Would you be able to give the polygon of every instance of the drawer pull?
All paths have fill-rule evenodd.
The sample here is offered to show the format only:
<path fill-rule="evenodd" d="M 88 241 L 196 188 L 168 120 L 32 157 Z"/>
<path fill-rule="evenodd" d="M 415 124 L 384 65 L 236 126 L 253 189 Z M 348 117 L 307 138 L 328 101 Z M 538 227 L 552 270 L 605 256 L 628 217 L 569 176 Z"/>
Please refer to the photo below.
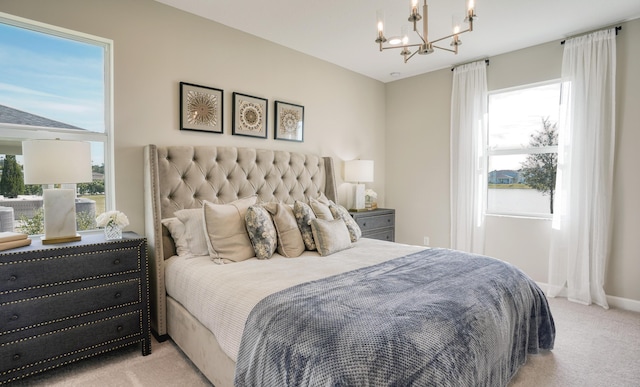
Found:
<path fill-rule="evenodd" d="M 116 329 L 117 331 L 118 332 L 119 332 L 123 331 L 124 327 L 122 325 L 118 325 Z"/>
<path fill-rule="evenodd" d="M 15 321 L 19 319 L 19 316 L 17 314 L 13 314 L 15 315 L 12 315 L 10 319 L 11 321 Z"/>
<path fill-rule="evenodd" d="M 391 221 L 391 219 L 387 219 L 387 222 L 390 223 Z"/>
<path fill-rule="evenodd" d="M 363 222 L 363 227 L 366 227 L 366 222 Z"/>
<path fill-rule="evenodd" d="M 121 293 L 120 292 L 116 292 L 115 295 L 115 297 L 116 299 L 121 297 Z"/>
<path fill-rule="evenodd" d="M 15 281 L 17 280 L 17 276 L 15 275 L 11 275 L 9 279 L 11 281 Z"/>
<path fill-rule="evenodd" d="M 12 358 L 14 361 L 18 361 L 21 357 L 21 355 L 19 354 L 14 354 L 12 357 Z"/>
<path fill-rule="evenodd" d="M 115 259 L 113 262 L 114 265 L 119 265 L 120 263 L 120 259 Z"/>

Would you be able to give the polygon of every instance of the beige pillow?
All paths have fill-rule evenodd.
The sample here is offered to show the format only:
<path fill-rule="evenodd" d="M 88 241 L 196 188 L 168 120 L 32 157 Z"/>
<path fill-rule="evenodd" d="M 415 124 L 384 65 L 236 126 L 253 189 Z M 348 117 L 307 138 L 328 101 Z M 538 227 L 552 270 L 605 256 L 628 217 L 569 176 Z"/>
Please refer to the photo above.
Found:
<path fill-rule="evenodd" d="M 280 203 L 266 203 L 262 205 L 270 212 L 277 231 L 278 239 L 278 244 L 277 249 L 278 253 L 286 257 L 298 257 L 304 252 L 305 248 L 304 242 L 291 206 Z"/>
<path fill-rule="evenodd" d="M 343 220 L 339 219 L 331 220 L 329 221 L 321 219 L 312 219 L 310 222 L 317 249 L 321 256 L 327 256 L 336 252 L 344 250 L 351 247 L 351 241 L 349 232 Z"/>
<path fill-rule="evenodd" d="M 185 233 L 190 252 L 194 256 L 204 256 L 209 255 L 206 236 L 204 230 L 203 208 L 196 208 L 192 209 L 185 209 L 179 210 L 174 213 L 179 220 L 185 225 Z"/>
<path fill-rule="evenodd" d="M 320 219 L 329 220 L 333 220 L 334 218 L 329 208 L 328 203 L 326 204 L 318 200 L 313 198 L 309 198 L 309 203 L 316 217 Z"/>
<path fill-rule="evenodd" d="M 171 218 L 166 218 L 161 220 L 161 223 L 167 228 L 170 233 L 175 245 L 177 256 L 190 256 L 191 254 L 188 243 L 185 226 L 176 216 Z"/>
<path fill-rule="evenodd" d="M 218 204 L 204 201 L 204 215 L 205 233 L 208 239 L 209 254 L 216 263 L 220 263 L 239 262 L 254 257 L 255 253 L 246 229 L 245 220 L 247 209 L 257 201 L 256 195 L 225 204 Z"/>

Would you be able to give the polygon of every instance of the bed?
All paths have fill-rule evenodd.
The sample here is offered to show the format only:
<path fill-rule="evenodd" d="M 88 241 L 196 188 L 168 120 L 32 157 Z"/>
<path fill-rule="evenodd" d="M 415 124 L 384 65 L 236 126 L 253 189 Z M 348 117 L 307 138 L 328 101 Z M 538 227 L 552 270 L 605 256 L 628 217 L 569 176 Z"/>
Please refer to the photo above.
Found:
<path fill-rule="evenodd" d="M 305 251 L 294 259 L 275 252 L 270 259 L 250 259 L 219 265 L 206 254 L 179 255 L 166 222 L 190 209 L 201 209 L 204 203 L 236 203 L 254 196 L 262 202 L 291 204 L 322 199 L 338 203 L 333 159 L 304 153 L 246 148 L 206 146 L 148 146 L 144 148 L 145 168 L 145 225 L 148 242 L 152 307 L 152 330 L 159 339 L 170 337 L 215 386 L 286 385 L 506 385 L 530 353 L 553 349 L 555 330 L 546 299 L 534 282 L 515 267 L 495 259 L 444 249 L 433 249 L 362 238 L 321 258 L 317 251 Z"/>

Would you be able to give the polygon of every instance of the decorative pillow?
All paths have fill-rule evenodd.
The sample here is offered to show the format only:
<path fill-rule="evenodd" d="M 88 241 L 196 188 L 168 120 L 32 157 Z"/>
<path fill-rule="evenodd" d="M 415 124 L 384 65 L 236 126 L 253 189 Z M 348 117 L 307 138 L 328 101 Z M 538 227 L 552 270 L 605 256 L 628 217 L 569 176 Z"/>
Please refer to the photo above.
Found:
<path fill-rule="evenodd" d="M 332 202 L 328 205 L 332 214 L 335 219 L 342 219 L 345 223 L 350 234 L 351 242 L 355 242 L 362 236 L 362 232 L 360 228 L 357 223 L 349 213 L 347 209 L 340 205 Z"/>
<path fill-rule="evenodd" d="M 204 216 L 205 234 L 208 239 L 208 244 L 209 254 L 216 263 L 220 263 L 239 262 L 254 257 L 255 253 L 246 229 L 245 219 L 248 208 L 256 203 L 257 195 L 248 197 L 225 204 L 218 204 L 206 201 L 204 203 Z"/>
<path fill-rule="evenodd" d="M 311 219 L 315 219 L 316 217 L 313 211 L 310 206 L 303 202 L 299 201 L 295 201 L 293 209 L 294 215 L 296 219 L 298 227 L 301 233 L 305 246 L 307 250 L 316 250 L 316 246 L 313 238 L 313 234 L 309 223 Z"/>
<path fill-rule="evenodd" d="M 327 256 L 336 252 L 344 250 L 351 247 L 351 240 L 345 223 L 340 219 L 331 220 L 329 221 L 321 219 L 312 219 L 310 222 L 314 238 L 318 251 L 321 256 Z"/>
<path fill-rule="evenodd" d="M 176 248 L 176 252 L 178 256 L 187 256 L 191 254 L 185 232 L 185 226 L 176 216 L 171 218 L 166 218 L 161 220 L 161 222 L 169 231 L 174 242 Z"/>
<path fill-rule="evenodd" d="M 259 205 L 252 205 L 247 210 L 245 218 L 247 232 L 257 258 L 260 259 L 267 259 L 271 257 L 276 250 L 277 246 L 277 232 L 269 212 L 263 207 Z"/>
<path fill-rule="evenodd" d="M 196 208 L 192 209 L 183 209 L 175 212 L 176 217 L 185 225 L 185 233 L 190 251 L 193 256 L 204 256 L 209 255 L 207 244 L 207 240 L 205 235 L 203 223 L 204 223 L 203 208 Z"/>
<path fill-rule="evenodd" d="M 291 206 L 280 203 L 266 203 L 262 205 L 270 212 L 277 231 L 278 241 L 278 245 L 277 250 L 279 254 L 289 258 L 301 256 L 305 249 L 305 245 Z"/>
<path fill-rule="evenodd" d="M 309 204 L 317 218 L 327 220 L 332 220 L 334 219 L 328 205 L 330 203 L 323 203 L 318 200 L 313 198 L 309 198 Z"/>

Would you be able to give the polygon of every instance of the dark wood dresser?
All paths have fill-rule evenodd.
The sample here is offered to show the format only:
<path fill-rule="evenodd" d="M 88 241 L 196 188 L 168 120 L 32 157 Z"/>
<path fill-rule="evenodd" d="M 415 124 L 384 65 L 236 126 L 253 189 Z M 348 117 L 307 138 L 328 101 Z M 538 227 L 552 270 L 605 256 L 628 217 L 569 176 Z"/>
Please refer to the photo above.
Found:
<path fill-rule="evenodd" d="M 2 252 L 0 258 L 0 385 L 40 372 L 135 343 L 141 343 L 142 355 L 151 354 L 151 341 L 149 323 L 149 306 L 147 252 L 146 239 L 131 232 L 125 232 L 120 240 L 105 240 L 103 233 L 83 234 L 82 241 L 49 245 L 42 245 L 39 239 L 34 239 L 32 245 Z"/>
<path fill-rule="evenodd" d="M 357 212 L 352 210 L 350 213 L 362 230 L 362 237 L 376 239 L 391 241 L 395 241 L 395 209 L 390 209 L 379 208 L 373 210 Z"/>

